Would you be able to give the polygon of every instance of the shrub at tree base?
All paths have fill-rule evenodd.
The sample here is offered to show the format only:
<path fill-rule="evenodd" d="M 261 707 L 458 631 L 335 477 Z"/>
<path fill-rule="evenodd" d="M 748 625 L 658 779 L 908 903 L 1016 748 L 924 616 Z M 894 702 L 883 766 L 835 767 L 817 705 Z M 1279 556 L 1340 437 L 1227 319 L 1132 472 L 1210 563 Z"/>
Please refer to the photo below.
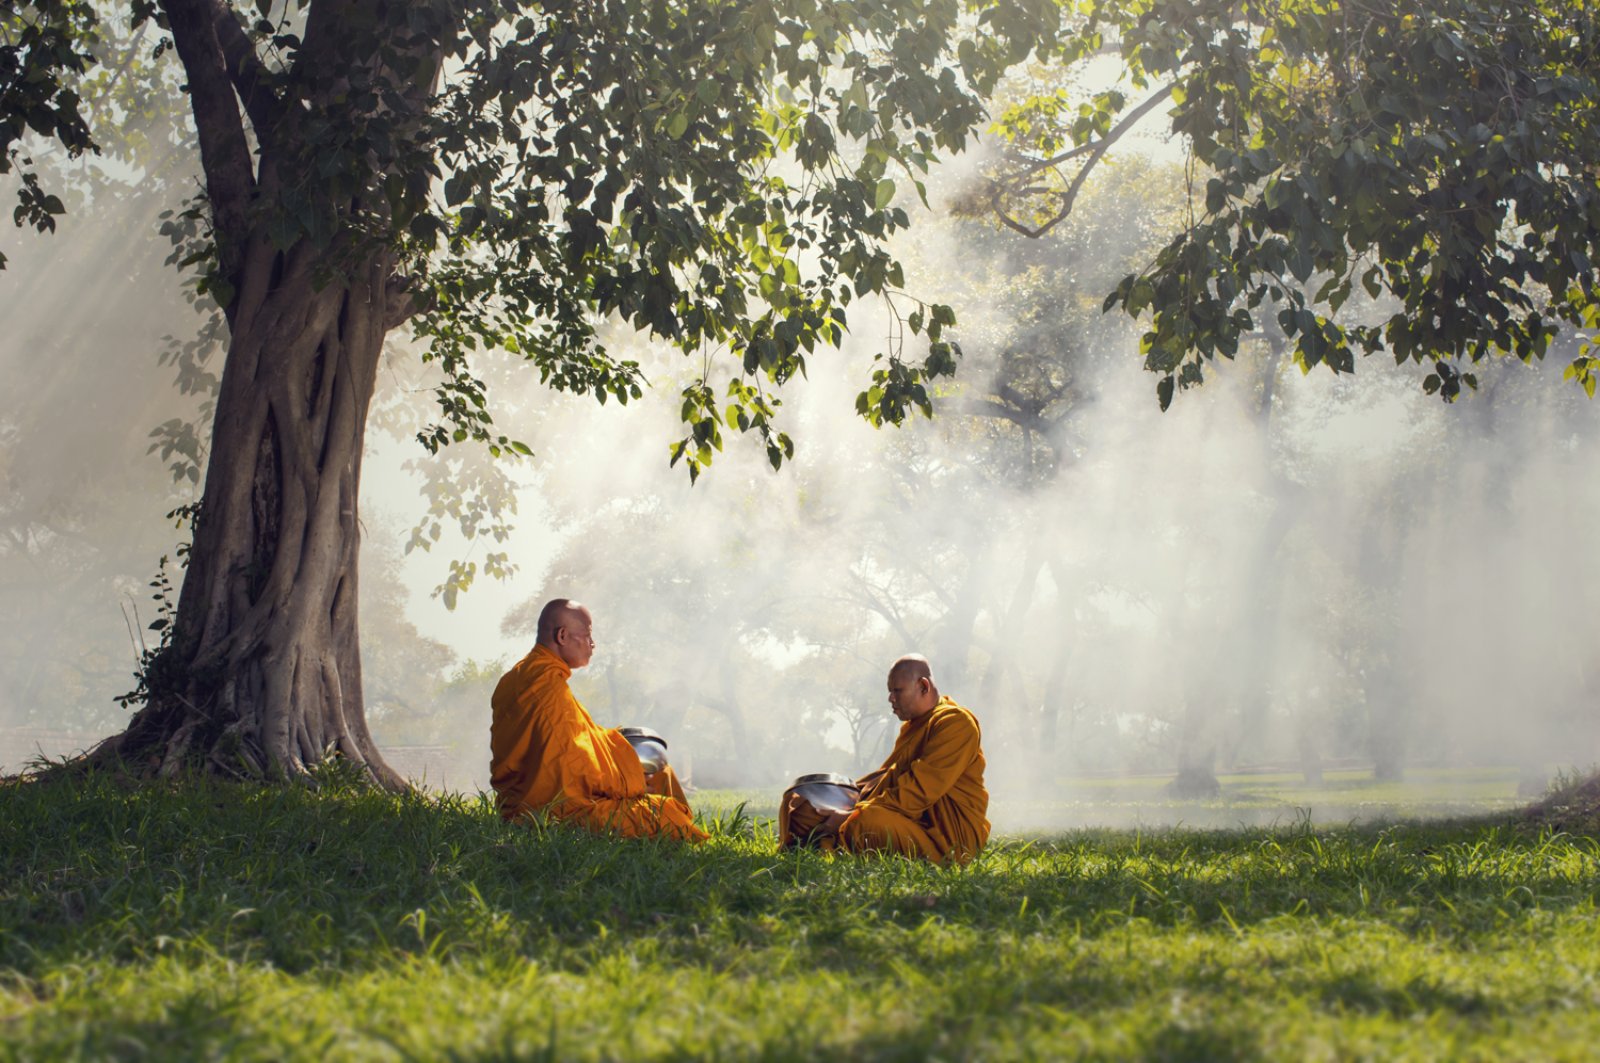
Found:
<path fill-rule="evenodd" d="M 1600 771 L 1576 778 L 1558 778 L 1548 795 L 1528 808 L 1523 815 L 1528 824 L 1553 830 L 1600 836 Z"/>

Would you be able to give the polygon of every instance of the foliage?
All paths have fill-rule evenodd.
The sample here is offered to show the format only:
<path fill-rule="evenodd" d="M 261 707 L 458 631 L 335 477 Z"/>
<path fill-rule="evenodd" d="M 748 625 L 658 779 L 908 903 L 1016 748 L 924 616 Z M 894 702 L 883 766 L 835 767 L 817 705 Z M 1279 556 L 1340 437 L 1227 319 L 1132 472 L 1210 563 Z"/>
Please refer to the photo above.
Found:
<path fill-rule="evenodd" d="M 525 445 L 495 431 L 473 353 L 499 347 L 530 360 L 547 384 L 625 402 L 641 393 L 637 364 L 611 358 L 597 341 L 596 323 L 614 315 L 705 359 L 705 372 L 682 392 L 689 434 L 672 450 L 695 477 L 721 445 L 722 427 L 760 434 L 774 467 L 793 454 L 793 443 L 772 424 L 779 402 L 767 389 L 804 372 L 815 345 L 839 342 L 852 300 L 871 294 L 913 305 L 901 326 L 929 341 L 927 360 L 913 365 L 893 346 L 861 402 L 875 424 L 931 409 L 924 381 L 953 372 L 959 352 L 943 333 L 955 315 L 899 292 L 904 277 L 884 242 L 909 223 L 902 189 L 924 193 L 923 176 L 940 153 L 961 150 L 984 115 L 980 99 L 1005 69 L 1048 40 L 1057 21 L 1054 4 L 883 0 L 861 5 L 644 3 L 510 5 L 480 0 L 435 0 L 342 17 L 300 1 L 249 6 L 134 3 L 134 29 L 166 31 L 154 59 L 174 45 L 188 76 L 207 170 L 207 197 L 175 219 L 203 222 L 203 246 L 182 259 L 203 272 L 199 287 L 230 309 L 244 280 L 246 230 L 265 231 L 279 251 L 304 242 L 328 255 L 324 280 L 336 280 L 374 252 L 391 256 L 410 298 L 402 314 L 445 370 L 436 422 L 418 436 L 429 449 L 474 437 L 498 454 L 528 453 Z M 108 58 L 92 49 L 101 24 L 91 3 L 15 7 L 8 16 L 22 37 L 3 54 L 32 96 L 1 95 L 9 150 L 25 125 L 76 153 L 93 147 L 81 96 Z M 252 176 L 244 147 L 246 122 L 266 168 Z M 711 370 L 719 350 L 736 366 L 721 392 Z M 160 78 L 162 66 L 133 51 L 134 77 Z M 984 31 L 953 52 L 965 18 Z M 219 48 L 228 70 L 212 72 L 206 48 Z M 193 36 L 196 17 L 210 23 L 216 40 Z M 33 212 L 65 209 L 53 198 Z"/>
<path fill-rule="evenodd" d="M 0 1011 L 7 1030 L 0 1057 L 289 1057 L 814 1058 L 819 1052 L 876 1060 L 935 1056 L 1133 1058 L 1438 1057 L 1582 1058 L 1596 1031 L 1596 839 L 1479 822 L 1350 830 L 1088 832 L 1026 842 L 1004 839 L 967 869 L 945 870 L 896 859 L 862 862 L 774 852 L 770 825 L 729 816 L 705 847 L 617 842 L 559 828 L 507 828 L 481 799 L 382 796 L 322 774 L 320 791 L 186 782 L 126 790 L 105 777 L 0 788 Z"/>
<path fill-rule="evenodd" d="M 922 265 L 921 273 L 943 271 L 954 290 L 952 301 L 963 307 L 964 377 L 949 389 L 959 395 L 948 412 L 983 418 L 989 452 L 975 455 L 988 477 L 1032 488 L 1048 483 L 1090 443 L 1077 436 L 1072 425 L 1098 397 L 1127 339 L 1126 322 L 1105 318 L 1099 308 L 1105 289 L 1156 254 L 1167 230 L 1182 217 L 1183 174 L 1174 167 L 1138 155 L 1106 162 L 1077 192 L 1077 209 L 1053 228 L 1049 238 L 1021 243 L 995 223 L 991 204 L 976 181 L 954 203 L 947 239 L 968 250 L 954 264 Z M 1005 173 L 1004 163 L 989 167 L 991 180 Z"/>
<path fill-rule="evenodd" d="M 851 300 L 870 293 L 892 298 L 904 279 L 883 242 L 909 221 L 897 199 L 897 176 L 918 191 L 936 152 L 961 149 L 983 112 L 971 90 L 984 88 L 1040 34 L 1049 4 L 974 6 L 996 37 L 988 48 L 965 50 L 961 77 L 940 65 L 962 12 L 959 4 L 888 1 L 864 5 L 609 4 L 467 14 L 505 18 L 502 30 L 478 28 L 461 45 L 462 74 L 442 100 L 436 125 L 443 199 L 418 206 L 409 226 L 425 252 L 438 237 L 448 251 L 426 261 L 434 300 L 415 324 L 449 372 L 460 401 L 445 398 L 444 419 L 425 440 L 430 446 L 486 432 L 480 395 L 464 375 L 465 358 L 480 345 L 506 347 L 533 360 L 546 383 L 625 401 L 639 396 L 638 365 L 608 360 L 596 347 L 595 316 L 613 314 L 706 360 L 706 370 L 683 389 L 682 416 L 690 431 L 671 451 L 695 477 L 722 445 L 722 428 L 759 432 L 774 467 L 793 454 L 792 442 L 772 425 L 779 402 L 766 389 L 803 373 L 815 345 L 839 342 Z M 930 409 L 923 379 L 954 372 L 954 348 L 941 336 L 953 313 L 938 305 L 912 310 L 907 327 L 931 341 L 926 362 L 907 365 L 893 350 L 858 403 L 864 416 L 898 423 L 911 408 Z M 710 365 L 722 347 L 738 367 L 720 398 Z"/>
<path fill-rule="evenodd" d="M 1600 158 L 1600 126 L 1595 121 L 1597 25 L 1593 6 L 1578 0 L 1550 0 L 1509 6 L 1477 0 L 1392 0 L 1327 3 L 1317 0 L 1158 0 L 1094 4 L 1063 57 L 1072 62 L 1110 46 L 1121 54 L 1126 80 L 1074 108 L 1064 93 L 1039 96 L 1009 111 L 1001 125 L 1028 158 L 1012 188 L 1060 201 L 1054 219 L 1070 210 L 1077 179 L 1040 185 L 1034 177 L 1087 154 L 1091 168 L 1138 113 L 1170 100 L 1170 130 L 1184 140 L 1193 166 L 1189 217 L 1153 263 L 1122 280 L 1105 303 L 1136 317 L 1150 315 L 1142 347 L 1164 408 L 1178 389 L 1200 383 L 1208 360 L 1231 356 L 1273 310 L 1303 369 L 1325 363 L 1336 372 L 1353 371 L 1355 353 L 1382 352 L 1429 367 L 1422 386 L 1449 401 L 1477 381 L 1471 364 L 1497 353 L 1541 359 L 1561 329 L 1591 330 L 1600 319 L 1592 268 L 1600 240 L 1600 203 L 1593 175 Z M 1352 319 L 1346 302 L 1360 290 L 1389 301 L 1372 320 Z M 1596 360 L 1584 352 L 1568 372 L 1592 393 Z"/>
<path fill-rule="evenodd" d="M 1588 771 L 1562 771 L 1550 780 L 1548 791 L 1543 798 L 1527 810 L 1527 821 L 1550 830 L 1592 834 L 1600 833 L 1600 772 L 1591 767 Z"/>
<path fill-rule="evenodd" d="M 54 232 L 57 217 L 67 210 L 60 197 L 41 184 L 34 159 L 27 152 L 22 138 L 30 132 L 62 146 L 70 154 L 77 155 L 92 147 L 89 130 L 80 111 L 75 82 L 94 62 L 92 50 L 97 34 L 97 23 L 92 4 L 79 0 L 51 1 L 35 4 L 7 3 L 0 7 L 0 176 L 16 171 L 19 183 L 13 219 L 18 227 L 28 223 L 41 232 Z M 5 267 L 6 257 L 0 253 L 0 269 Z"/>

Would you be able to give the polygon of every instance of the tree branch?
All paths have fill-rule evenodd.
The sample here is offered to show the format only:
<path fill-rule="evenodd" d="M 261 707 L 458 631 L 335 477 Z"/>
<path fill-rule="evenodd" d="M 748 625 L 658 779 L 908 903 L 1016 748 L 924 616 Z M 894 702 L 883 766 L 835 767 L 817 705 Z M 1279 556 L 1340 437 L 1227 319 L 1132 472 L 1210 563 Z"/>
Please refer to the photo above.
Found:
<path fill-rule="evenodd" d="M 1005 383 L 999 383 L 995 385 L 996 392 L 1001 399 L 1036 420 L 1044 407 L 1048 403 L 1029 399 L 1012 386 Z"/>
<path fill-rule="evenodd" d="M 255 188 L 253 164 L 235 92 L 217 36 L 212 0 L 161 0 L 175 46 L 188 78 L 188 90 L 197 130 L 221 272 L 234 287 L 249 229 L 248 212 Z"/>
<path fill-rule="evenodd" d="M 208 0 L 214 11 L 213 20 L 215 33 L 223 54 L 227 71 L 255 131 L 258 142 L 265 140 L 282 116 L 284 105 L 270 87 L 270 73 L 262 62 L 240 21 L 238 14 L 223 0 Z"/>
<path fill-rule="evenodd" d="M 997 418 L 1006 420 L 1020 427 L 1035 427 L 1034 420 L 1020 411 L 1009 408 L 992 399 L 967 399 L 956 408 L 962 413 L 974 416 Z"/>
<path fill-rule="evenodd" d="M 997 185 L 991 199 L 991 208 L 1001 222 L 1010 228 L 1030 238 L 1042 237 L 1068 216 L 1088 175 L 1103 157 L 1106 151 L 1150 111 L 1170 96 L 1175 86 L 1169 84 L 1128 113 L 1099 141 L 1079 146 L 1055 157 L 1032 164 L 1025 172 Z M 1029 226 L 1009 216 L 1001 204 L 1002 198 L 1020 182 L 1040 171 L 1075 157 L 1087 150 L 1089 157 L 1061 197 L 1061 207 L 1051 218 L 1037 227 Z"/>
<path fill-rule="evenodd" d="M 126 47 L 122 58 L 109 79 L 99 92 L 85 121 L 85 125 L 92 131 L 99 125 L 104 109 L 112 98 L 112 94 L 116 86 L 126 74 L 139 54 L 139 49 L 149 25 L 148 21 L 140 25 L 133 38 Z"/>
<path fill-rule="evenodd" d="M 876 595 L 866 590 L 864 582 L 854 597 L 856 601 L 887 621 L 896 632 L 905 640 L 907 645 L 916 645 L 916 640 L 897 610 L 879 600 Z"/>
<path fill-rule="evenodd" d="M 417 313 L 432 309 L 437 300 L 435 291 L 421 289 L 419 280 L 416 276 L 396 275 L 389 278 L 383 324 L 386 330 L 392 329 L 404 323 Z"/>

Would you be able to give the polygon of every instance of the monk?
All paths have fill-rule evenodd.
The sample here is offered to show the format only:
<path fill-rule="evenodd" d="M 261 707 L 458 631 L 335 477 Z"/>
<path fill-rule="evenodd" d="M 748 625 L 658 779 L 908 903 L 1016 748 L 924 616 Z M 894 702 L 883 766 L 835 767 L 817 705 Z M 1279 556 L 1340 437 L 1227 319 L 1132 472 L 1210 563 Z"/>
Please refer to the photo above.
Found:
<path fill-rule="evenodd" d="M 632 837 L 657 835 L 699 842 L 708 836 L 695 827 L 680 782 L 669 766 L 647 777 L 628 740 L 617 730 L 598 726 L 567 686 L 572 671 L 588 664 L 595 648 L 592 614 L 576 601 L 556 598 L 545 605 L 539 616 L 536 646 L 500 680 L 492 696 L 491 781 L 502 816 L 509 821 L 535 810 L 596 832 L 611 831 Z"/>
<path fill-rule="evenodd" d="M 985 760 L 980 747 L 981 731 L 974 714 L 937 690 L 927 658 L 913 654 L 898 659 L 888 673 L 888 701 L 902 726 L 891 753 L 880 768 L 857 781 L 863 797 L 851 812 L 823 814 L 790 790 L 780 803 L 780 847 L 808 844 L 826 850 L 856 853 L 895 852 L 939 863 L 965 863 L 985 845 L 991 828 L 986 818 L 988 795 L 984 785 Z"/>

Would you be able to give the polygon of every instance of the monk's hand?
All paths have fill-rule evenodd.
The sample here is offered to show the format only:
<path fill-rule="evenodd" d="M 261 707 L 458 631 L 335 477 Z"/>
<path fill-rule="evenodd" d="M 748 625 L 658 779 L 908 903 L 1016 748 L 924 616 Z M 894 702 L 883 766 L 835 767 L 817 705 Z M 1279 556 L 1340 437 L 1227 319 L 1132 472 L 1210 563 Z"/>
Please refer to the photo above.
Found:
<path fill-rule="evenodd" d="M 835 817 L 824 813 L 799 794 L 791 794 L 788 801 L 787 810 L 791 829 L 797 837 L 830 836 L 836 832 L 837 826 L 833 821 Z"/>
<path fill-rule="evenodd" d="M 831 835 L 836 835 L 844 822 L 848 817 L 850 813 L 841 811 L 826 814 L 816 830 L 820 833 Z"/>

